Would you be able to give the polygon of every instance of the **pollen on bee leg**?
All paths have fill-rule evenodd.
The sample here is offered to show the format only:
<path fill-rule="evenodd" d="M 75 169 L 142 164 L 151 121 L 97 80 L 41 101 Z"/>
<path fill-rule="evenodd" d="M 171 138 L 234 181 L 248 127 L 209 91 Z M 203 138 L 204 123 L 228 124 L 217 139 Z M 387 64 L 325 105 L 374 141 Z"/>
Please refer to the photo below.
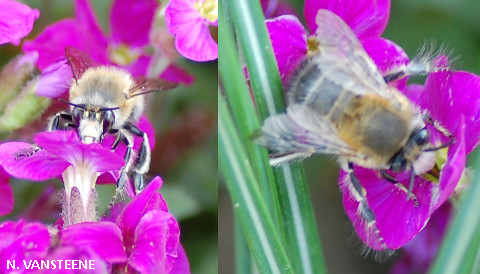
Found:
<path fill-rule="evenodd" d="M 97 213 L 96 209 L 98 201 L 98 197 L 95 188 L 96 180 L 99 174 L 95 172 L 91 163 L 87 161 L 80 161 L 73 165 L 69 166 L 62 174 L 63 179 L 65 186 L 62 202 L 62 214 L 64 222 L 66 226 L 81 222 L 92 221 L 97 221 Z"/>

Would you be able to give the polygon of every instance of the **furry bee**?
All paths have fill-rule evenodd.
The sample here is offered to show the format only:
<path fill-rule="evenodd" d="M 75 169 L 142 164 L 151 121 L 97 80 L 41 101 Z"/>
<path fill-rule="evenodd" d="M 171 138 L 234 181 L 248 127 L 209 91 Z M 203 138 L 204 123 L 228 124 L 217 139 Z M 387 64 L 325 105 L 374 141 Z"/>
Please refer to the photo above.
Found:
<path fill-rule="evenodd" d="M 144 185 L 143 175 L 148 171 L 150 163 L 150 150 L 148 136 L 135 125 L 143 112 L 144 106 L 144 94 L 151 92 L 169 90 L 174 88 L 179 84 L 159 79 L 134 79 L 130 73 L 117 67 L 109 66 L 99 66 L 85 53 L 71 47 L 66 47 L 65 54 L 67 59 L 71 66 L 75 78 L 69 89 L 69 99 L 70 111 L 57 113 L 49 123 L 48 130 L 69 129 L 76 129 L 83 143 L 102 143 L 105 134 L 112 134 L 117 136 L 111 150 L 116 149 L 121 141 L 128 147 L 124 157 L 126 165 L 122 168 L 116 187 L 123 187 L 128 175 L 132 178 L 137 190 L 143 189 Z M 135 135 L 144 138 L 136 159 L 134 159 L 132 150 Z"/>
<path fill-rule="evenodd" d="M 382 76 L 373 61 L 366 52 L 354 33 L 343 20 L 329 10 L 319 10 L 316 19 L 318 28 L 315 34 L 320 51 L 305 58 L 291 78 L 286 94 L 287 109 L 286 113 L 274 115 L 266 119 L 261 129 L 253 138 L 256 143 L 266 147 L 272 152 L 270 163 L 276 165 L 301 160 L 317 153 L 336 156 L 341 167 L 349 173 L 351 195 L 363 206 L 360 213 L 367 223 L 375 221 L 374 216 L 366 202 L 366 192 L 353 172 L 353 165 L 379 170 L 386 180 L 393 183 L 411 196 L 415 175 L 422 174 L 432 168 L 425 162 L 431 162 L 433 151 L 449 145 L 449 143 L 434 148 L 430 142 L 430 132 L 426 125 L 430 125 L 453 141 L 453 136 L 437 122 L 421 111 L 404 95 L 386 83 L 411 75 L 423 75 L 436 71 L 449 70 L 449 65 L 436 61 L 438 56 L 427 52 L 414 59 L 407 65 L 393 69 L 389 74 Z M 405 170 L 411 170 L 410 183 L 408 189 L 402 184 L 397 182 L 387 171 L 399 172 Z"/>

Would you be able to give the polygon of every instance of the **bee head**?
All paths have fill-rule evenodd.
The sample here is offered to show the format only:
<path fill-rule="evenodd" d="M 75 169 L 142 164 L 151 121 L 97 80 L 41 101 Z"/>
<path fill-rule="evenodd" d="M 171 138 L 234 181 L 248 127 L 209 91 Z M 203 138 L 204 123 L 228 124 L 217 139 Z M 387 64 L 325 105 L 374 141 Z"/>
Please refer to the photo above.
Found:
<path fill-rule="evenodd" d="M 391 159 L 389 162 L 391 171 L 398 172 L 405 170 L 411 164 L 420 157 L 423 151 L 423 147 L 429 144 L 430 140 L 430 135 L 428 130 L 425 126 L 413 131 L 404 147 L 397 152 Z"/>
<path fill-rule="evenodd" d="M 104 108 L 92 107 L 84 105 L 75 105 L 72 109 L 72 115 L 73 121 L 78 130 L 80 138 L 84 143 L 101 143 L 103 140 L 104 134 L 112 130 L 113 126 L 115 122 L 115 116 L 113 110 L 118 108 Z"/>

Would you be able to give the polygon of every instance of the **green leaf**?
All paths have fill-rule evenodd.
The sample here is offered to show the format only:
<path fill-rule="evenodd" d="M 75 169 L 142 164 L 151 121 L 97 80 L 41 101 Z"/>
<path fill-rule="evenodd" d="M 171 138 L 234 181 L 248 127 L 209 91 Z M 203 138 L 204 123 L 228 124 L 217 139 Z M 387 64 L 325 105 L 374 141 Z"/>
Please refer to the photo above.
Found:
<path fill-rule="evenodd" d="M 272 47 L 266 28 L 259 0 L 227 0 L 228 10 L 234 24 L 236 36 L 240 44 L 247 66 L 251 85 L 260 119 L 264 121 L 267 117 L 284 111 L 283 94 L 281 82 Z M 296 273 L 322 273 L 326 272 L 320 241 L 302 165 L 297 164 L 274 169 L 276 188 L 278 192 L 278 199 L 281 204 L 282 224 L 279 228 L 283 238 L 287 245 L 288 254 Z"/>
<path fill-rule="evenodd" d="M 260 194 L 257 181 L 252 168 L 248 160 L 246 152 L 227 107 L 224 99 L 219 93 L 218 97 L 219 111 L 219 158 L 221 170 L 225 178 L 226 184 L 231 196 L 235 213 L 238 217 L 239 222 L 244 231 L 245 237 L 256 259 L 257 265 L 261 273 L 294 273 L 286 255 L 285 249 L 275 227 L 272 219 Z"/>
<path fill-rule="evenodd" d="M 232 33 L 233 29 L 228 18 L 228 13 L 225 6 L 220 1 L 220 7 L 223 12 L 220 15 L 219 33 L 222 39 L 222 45 L 219 49 L 219 71 L 223 85 L 225 94 L 229 104 L 229 108 L 232 112 L 233 117 L 241 136 L 242 141 L 247 150 L 248 155 L 255 173 L 257 177 L 262 194 L 270 210 L 275 222 L 280 226 L 280 205 L 278 200 L 276 188 L 273 172 L 269 164 L 269 159 L 266 150 L 255 144 L 250 140 L 251 135 L 260 128 L 260 124 L 243 71 L 241 67 Z"/>

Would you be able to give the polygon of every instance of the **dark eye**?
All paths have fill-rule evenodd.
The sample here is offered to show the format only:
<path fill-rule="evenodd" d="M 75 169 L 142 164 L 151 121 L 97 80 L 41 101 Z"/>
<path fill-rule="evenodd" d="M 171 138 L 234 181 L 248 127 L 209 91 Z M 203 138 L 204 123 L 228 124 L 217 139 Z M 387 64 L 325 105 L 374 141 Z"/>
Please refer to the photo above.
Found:
<path fill-rule="evenodd" d="M 78 127 L 81 119 L 83 115 L 85 110 L 83 108 L 75 106 L 72 111 L 72 116 L 74 124 Z"/>
<path fill-rule="evenodd" d="M 111 130 L 115 121 L 115 117 L 113 111 L 111 110 L 105 110 L 103 113 L 103 133 L 105 133 Z"/>
<path fill-rule="evenodd" d="M 417 134 L 415 138 L 415 141 L 417 145 L 424 145 L 428 143 L 429 141 L 429 132 L 426 128 L 422 128 Z"/>

